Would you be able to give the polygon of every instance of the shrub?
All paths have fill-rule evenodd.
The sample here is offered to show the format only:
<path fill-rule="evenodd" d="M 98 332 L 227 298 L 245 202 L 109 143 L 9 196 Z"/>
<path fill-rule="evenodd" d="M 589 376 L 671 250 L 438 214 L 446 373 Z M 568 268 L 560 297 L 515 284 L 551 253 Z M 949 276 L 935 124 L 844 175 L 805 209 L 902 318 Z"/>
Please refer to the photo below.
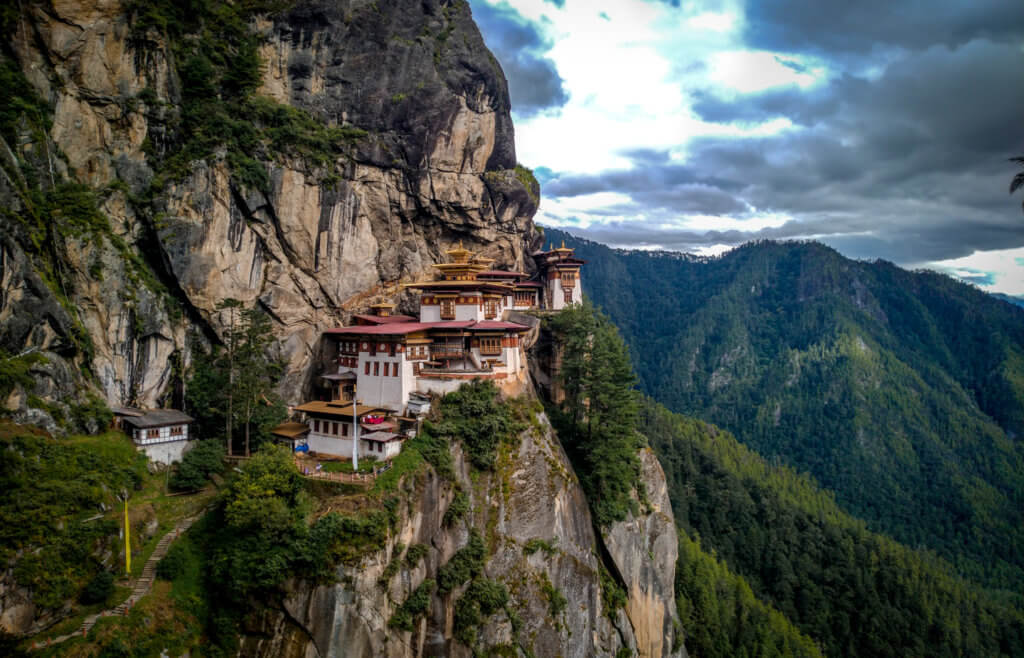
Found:
<path fill-rule="evenodd" d="M 502 442 L 511 442 L 516 433 L 522 428 L 514 421 L 510 405 L 501 401 L 498 396 L 498 389 L 492 382 L 479 380 L 465 385 L 442 398 L 440 405 L 441 420 L 436 429 L 438 434 L 460 440 L 465 448 L 471 464 L 481 470 L 492 470 L 495 463 L 497 446 Z"/>
<path fill-rule="evenodd" d="M 202 440 L 185 454 L 170 481 L 170 487 L 175 490 L 182 491 L 188 491 L 198 489 L 204 486 L 212 474 L 220 472 L 223 468 L 224 447 L 219 440 Z"/>
<path fill-rule="evenodd" d="M 428 610 L 431 596 L 436 586 L 436 582 L 430 578 L 417 587 L 395 612 L 388 621 L 389 627 L 404 631 L 412 631 L 414 621 Z"/>
<path fill-rule="evenodd" d="M 100 571 L 92 578 L 82 591 L 79 597 L 80 602 L 84 604 L 91 604 L 104 602 L 114 592 L 114 578 L 113 574 L 107 571 Z"/>
<path fill-rule="evenodd" d="M 468 495 L 460 489 L 456 493 L 453 499 L 443 517 L 443 523 L 445 527 L 450 527 L 466 516 L 470 509 L 470 504 Z"/>
<path fill-rule="evenodd" d="M 407 568 L 415 568 L 426 555 L 429 549 L 425 544 L 414 544 L 409 547 L 405 557 L 405 564 Z"/>
<path fill-rule="evenodd" d="M 523 551 L 527 555 L 531 555 L 539 550 L 543 550 L 546 555 L 550 556 L 558 552 L 557 543 L 557 537 L 553 541 L 549 541 L 539 538 L 532 538 L 525 543 Z"/>
<path fill-rule="evenodd" d="M 173 581 L 183 573 L 190 558 L 187 546 L 181 542 L 172 544 L 167 554 L 158 564 L 156 570 L 157 577 L 164 580 Z"/>
<path fill-rule="evenodd" d="M 506 588 L 502 583 L 484 578 L 480 578 L 473 582 L 456 604 L 454 614 L 453 625 L 454 634 L 457 639 L 468 646 L 472 646 L 476 640 L 476 630 L 486 618 L 503 608 L 508 602 L 508 593 Z"/>
<path fill-rule="evenodd" d="M 560 590 L 553 585 L 545 572 L 541 588 L 542 592 L 548 600 L 549 606 L 549 612 L 552 617 L 556 617 L 564 611 L 568 604 L 567 600 Z"/>
<path fill-rule="evenodd" d="M 438 570 L 438 589 L 442 594 L 446 594 L 471 578 L 477 576 L 482 572 L 486 555 L 486 548 L 482 538 L 477 531 L 473 530 L 466 546 L 458 550 L 447 563 Z"/>

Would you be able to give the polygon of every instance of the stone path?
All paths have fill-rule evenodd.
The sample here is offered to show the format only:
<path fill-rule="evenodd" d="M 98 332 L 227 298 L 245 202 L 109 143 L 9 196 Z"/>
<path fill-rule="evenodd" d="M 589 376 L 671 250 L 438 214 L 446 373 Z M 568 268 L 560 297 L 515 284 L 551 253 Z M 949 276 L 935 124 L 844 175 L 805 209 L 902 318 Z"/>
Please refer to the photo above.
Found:
<path fill-rule="evenodd" d="M 63 642 L 73 637 L 85 637 L 99 619 L 110 616 L 125 615 L 139 599 L 148 593 L 155 578 L 156 567 L 159 562 L 167 553 L 171 544 L 186 531 L 203 513 L 181 520 L 171 531 L 162 537 L 144 566 L 139 578 L 132 583 L 132 592 L 126 600 L 114 608 L 102 611 L 86 617 L 79 629 L 72 633 L 32 643 L 31 649 L 39 649 Z"/>

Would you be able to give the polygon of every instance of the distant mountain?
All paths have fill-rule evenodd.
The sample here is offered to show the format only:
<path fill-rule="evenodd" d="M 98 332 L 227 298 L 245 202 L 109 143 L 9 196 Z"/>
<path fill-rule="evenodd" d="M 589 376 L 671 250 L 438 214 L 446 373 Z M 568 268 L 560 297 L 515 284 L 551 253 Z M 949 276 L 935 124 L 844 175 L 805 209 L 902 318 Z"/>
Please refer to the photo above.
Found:
<path fill-rule="evenodd" d="M 755 243 L 714 258 L 615 250 L 548 228 L 546 239 L 576 247 L 578 256 L 588 261 L 583 274 L 583 291 L 615 321 L 629 345 L 643 391 L 668 407 L 719 425 L 770 460 L 807 472 L 834 493 L 841 507 L 908 546 L 932 548 L 966 574 L 992 586 L 1024 591 L 1024 405 L 1024 311 L 949 277 L 929 272 L 908 272 L 886 262 L 857 262 L 817 243 Z"/>
<path fill-rule="evenodd" d="M 1020 297 L 1008 295 L 1000 293 L 990 293 L 995 297 L 1002 300 L 1014 305 L 1024 308 L 1024 297 Z"/>

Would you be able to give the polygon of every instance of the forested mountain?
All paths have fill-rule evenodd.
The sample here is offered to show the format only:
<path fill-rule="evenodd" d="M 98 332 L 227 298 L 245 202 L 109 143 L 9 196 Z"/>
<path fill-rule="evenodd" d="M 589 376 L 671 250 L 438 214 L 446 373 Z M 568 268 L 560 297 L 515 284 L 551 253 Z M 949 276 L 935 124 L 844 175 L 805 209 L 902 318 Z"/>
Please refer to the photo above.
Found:
<path fill-rule="evenodd" d="M 642 401 L 637 427 L 646 435 L 664 467 L 676 518 L 682 532 L 676 590 L 684 626 L 696 630 L 687 645 L 702 656 L 770 655 L 754 637 L 754 627 L 765 627 L 752 610 L 747 624 L 730 624 L 729 603 L 748 584 L 753 593 L 820 645 L 825 656 L 1014 656 L 1024 651 L 1024 620 L 1020 598 L 989 593 L 957 575 L 951 565 L 930 552 L 911 550 L 867 529 L 864 524 L 841 511 L 831 496 L 788 467 L 773 467 L 738 443 L 729 433 L 694 419 L 672 413 L 650 399 Z M 792 641 L 785 625 L 774 621 L 765 637 Z M 801 653 L 797 643 L 780 652 L 783 656 Z M 724 562 L 710 569 L 707 551 Z"/>
<path fill-rule="evenodd" d="M 565 240 L 587 264 L 583 282 L 585 292 L 612 317 L 629 345 L 643 391 L 667 407 L 715 423 L 770 460 L 810 473 L 823 486 L 834 491 L 839 506 L 910 547 L 928 547 L 986 586 L 1022 591 L 1024 581 L 1024 448 L 1019 437 L 1024 427 L 1024 311 L 946 276 L 928 272 L 908 272 L 886 262 L 855 262 L 817 243 L 749 244 L 718 258 L 706 259 L 678 254 L 619 251 L 548 229 L 547 240 Z"/>

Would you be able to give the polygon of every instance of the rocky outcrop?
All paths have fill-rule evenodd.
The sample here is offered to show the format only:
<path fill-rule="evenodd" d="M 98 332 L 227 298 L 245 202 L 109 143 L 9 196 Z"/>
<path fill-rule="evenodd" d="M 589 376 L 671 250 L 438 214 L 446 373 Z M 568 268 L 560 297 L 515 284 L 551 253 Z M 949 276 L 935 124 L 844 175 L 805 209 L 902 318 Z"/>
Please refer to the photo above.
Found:
<path fill-rule="evenodd" d="M 631 515 L 625 520 L 614 524 L 602 531 L 604 543 L 618 573 L 625 583 L 628 598 L 626 613 L 635 631 L 638 656 L 687 655 L 682 645 L 682 631 L 674 601 L 675 568 L 678 555 L 678 539 L 664 472 L 652 450 L 645 448 L 640 451 L 641 477 L 646 489 L 646 501 L 637 500 L 638 504 L 646 503 L 648 508 L 643 515 Z"/>
<path fill-rule="evenodd" d="M 368 557 L 356 566 L 339 568 L 338 584 L 318 587 L 306 582 L 293 582 L 280 610 L 266 609 L 252 619 L 242 644 L 242 656 L 471 656 L 472 649 L 452 638 L 454 608 L 465 589 L 465 585 L 444 596 L 433 595 L 428 613 L 410 633 L 388 628 L 388 619 L 415 588 L 438 571 L 468 540 L 470 526 L 483 533 L 489 553 L 483 575 L 507 586 L 515 622 L 504 612 L 498 612 L 478 628 L 478 648 L 503 647 L 517 655 L 583 657 L 616 655 L 623 647 L 638 656 L 685 655 L 685 650 L 671 651 L 680 631 L 675 625 L 673 585 L 676 552 L 675 535 L 663 474 L 651 452 L 645 450 L 643 464 L 651 511 L 617 524 L 604 533 L 604 541 L 629 594 L 625 609 L 610 611 L 602 597 L 600 548 L 583 492 L 545 416 L 539 411 L 531 428 L 522 433 L 517 447 L 500 455 L 495 473 L 471 473 L 457 445 L 453 448 L 458 486 L 469 494 L 472 509 L 465 522 L 446 528 L 442 518 L 453 497 L 453 484 L 430 473 L 407 485 L 402 495 L 410 501 L 389 549 Z M 428 545 L 426 558 L 415 569 L 404 568 L 382 586 L 378 581 L 393 556 L 395 543 Z M 551 591 L 566 597 L 565 609 L 552 614 Z"/>
<path fill-rule="evenodd" d="M 153 152 L 171 148 L 182 92 L 173 48 L 164 33 L 151 28 L 141 36 L 118 0 L 22 2 L 9 52 L 52 112 L 52 126 L 42 142 L 26 129 L 12 149 L 15 158 L 42 166 L 42 186 L 65 177 L 101 191 L 100 206 L 110 225 L 109 236 L 58 236 L 54 257 L 68 286 L 36 286 L 40 301 L 27 312 L 17 293 L 0 299 L 0 316 L 18 314 L 25 327 L 56 325 L 53 330 L 5 332 L 1 346 L 12 353 L 36 346 L 70 372 L 90 371 L 108 404 L 154 405 L 168 398 L 176 371 L 188 362 L 189 336 L 215 341 L 225 328 L 216 304 L 229 297 L 263 308 L 273 317 L 277 345 L 288 366 L 280 390 L 288 402 L 298 401 L 317 362 L 319 334 L 379 297 L 403 298 L 399 283 L 420 278 L 451 244 L 460 241 L 510 267 L 531 269 L 527 254 L 535 237 L 531 218 L 536 209 L 535 194 L 508 172 L 516 165 L 507 87 L 499 67 L 484 45 L 465 3 L 434 0 L 411 5 L 395 0 L 302 0 L 279 14 L 253 17 L 251 23 L 264 65 L 259 94 L 306 111 L 326 125 L 347 125 L 363 135 L 332 163 L 315 167 L 280 153 L 259 155 L 270 186 L 256 191 L 233 176 L 223 153 L 193 162 L 186 176 L 166 186 L 144 207 L 136 202 L 153 181 Z M 13 225 L 2 227 L 7 237 L 1 278 L 9 290 L 30 290 L 34 282 L 14 265 L 29 243 Z M 35 392 L 48 400 L 72 397 L 84 379 L 76 375 L 71 382 L 52 380 Z M 66 350 L 47 350 L 47 341 L 75 327 L 91 344 L 71 340 Z M 18 206 L 18 191 L 4 179 L 0 184 L 4 204 Z M 67 318 L 47 312 L 61 306 Z"/>

